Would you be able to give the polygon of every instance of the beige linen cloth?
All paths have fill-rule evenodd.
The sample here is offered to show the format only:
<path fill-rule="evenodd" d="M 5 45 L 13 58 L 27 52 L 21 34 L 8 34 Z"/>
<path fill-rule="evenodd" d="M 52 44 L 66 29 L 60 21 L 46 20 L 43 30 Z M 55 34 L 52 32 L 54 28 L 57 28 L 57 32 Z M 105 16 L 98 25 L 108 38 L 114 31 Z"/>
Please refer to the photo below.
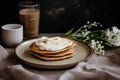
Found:
<path fill-rule="evenodd" d="M 22 64 L 17 60 L 13 49 L 11 52 L 11 50 L 3 48 L 4 47 L 0 46 L 0 80 L 120 80 L 120 48 L 115 49 L 108 51 L 105 54 L 107 55 L 103 56 L 99 56 L 95 54 L 86 62 L 82 62 L 78 63 L 75 67 L 69 69 L 61 70 L 49 70 L 43 69 L 45 70 L 39 69 L 38 69 L 28 66 L 24 64 Z"/>

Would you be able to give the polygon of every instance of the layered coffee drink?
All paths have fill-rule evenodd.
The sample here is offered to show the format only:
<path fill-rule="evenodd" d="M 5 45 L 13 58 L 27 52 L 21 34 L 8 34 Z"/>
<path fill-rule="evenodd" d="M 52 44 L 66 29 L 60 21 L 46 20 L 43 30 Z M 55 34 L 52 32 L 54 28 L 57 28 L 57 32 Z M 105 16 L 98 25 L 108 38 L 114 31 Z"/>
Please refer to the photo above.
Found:
<path fill-rule="evenodd" d="M 31 8 L 27 8 L 25 9 L 21 9 L 19 12 L 21 24 L 25 27 L 23 27 L 24 31 L 24 37 L 27 38 L 34 38 L 38 36 L 39 31 L 39 27 L 40 15 L 40 10 L 38 9 Z"/>

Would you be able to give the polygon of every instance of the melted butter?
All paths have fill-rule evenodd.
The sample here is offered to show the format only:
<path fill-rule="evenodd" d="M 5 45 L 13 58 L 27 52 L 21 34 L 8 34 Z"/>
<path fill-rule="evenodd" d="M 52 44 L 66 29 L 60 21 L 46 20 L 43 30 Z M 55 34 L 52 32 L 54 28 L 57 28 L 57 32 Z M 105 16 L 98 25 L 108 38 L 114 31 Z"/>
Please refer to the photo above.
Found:
<path fill-rule="evenodd" d="M 37 47 L 38 46 L 40 49 L 45 50 L 49 50 L 54 51 L 63 49 L 71 45 L 72 45 L 72 41 L 69 40 L 64 38 L 56 37 L 52 37 L 50 38 L 46 37 L 42 37 L 38 39 L 38 41 L 37 39 L 35 43 Z"/>

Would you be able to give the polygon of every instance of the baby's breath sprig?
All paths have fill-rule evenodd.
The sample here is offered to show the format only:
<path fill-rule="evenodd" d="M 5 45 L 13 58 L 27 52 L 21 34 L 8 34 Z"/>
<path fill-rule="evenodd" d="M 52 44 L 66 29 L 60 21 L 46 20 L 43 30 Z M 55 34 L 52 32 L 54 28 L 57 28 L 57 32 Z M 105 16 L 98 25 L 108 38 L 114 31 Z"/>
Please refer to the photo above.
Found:
<path fill-rule="evenodd" d="M 82 41 L 89 45 L 94 51 L 96 53 L 100 55 L 104 55 L 105 49 L 113 47 L 120 47 L 120 29 L 117 28 L 119 27 L 114 26 L 112 27 L 112 31 L 110 28 L 106 30 L 90 30 L 93 28 L 98 27 L 102 27 L 102 26 L 99 22 L 95 22 L 91 23 L 88 21 L 87 23 L 74 32 L 74 28 L 70 29 L 69 31 L 62 35 L 62 36 L 71 38 L 72 39 L 79 41 Z"/>
<path fill-rule="evenodd" d="M 88 20 L 87 23 L 81 27 L 71 35 L 74 35 L 78 33 L 79 32 L 83 32 L 81 31 L 87 32 L 89 28 L 90 29 L 94 27 L 98 27 L 98 26 L 102 27 L 102 25 L 98 22 L 96 22 L 90 23 Z"/>
<path fill-rule="evenodd" d="M 87 23 L 74 32 L 73 33 L 74 28 L 70 29 L 69 31 L 62 35 L 62 36 L 71 38 L 72 39 L 79 41 L 82 41 L 86 43 L 90 46 L 91 46 L 92 49 L 93 47 L 94 52 L 100 55 L 104 55 L 104 51 L 105 53 L 104 49 L 103 40 L 105 39 L 102 39 L 104 35 L 105 31 L 104 33 L 104 30 L 97 30 L 91 31 L 90 29 L 94 28 L 95 27 L 102 27 L 102 25 L 98 22 L 96 22 L 90 23 L 88 20 Z"/>

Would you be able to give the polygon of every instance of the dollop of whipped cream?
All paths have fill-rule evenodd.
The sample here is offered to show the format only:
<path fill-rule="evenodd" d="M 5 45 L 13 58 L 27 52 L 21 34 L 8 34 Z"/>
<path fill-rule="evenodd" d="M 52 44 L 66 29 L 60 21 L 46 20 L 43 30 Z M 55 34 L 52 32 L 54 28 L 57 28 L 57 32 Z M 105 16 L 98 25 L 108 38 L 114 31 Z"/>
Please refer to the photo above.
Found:
<path fill-rule="evenodd" d="M 49 37 L 51 38 L 46 37 L 43 37 L 39 38 L 39 39 L 35 41 L 35 45 L 39 47 L 40 49 L 44 50 L 48 50 L 53 51 L 60 50 L 72 45 L 72 41 L 69 40 L 64 38 L 58 37 Z"/>

